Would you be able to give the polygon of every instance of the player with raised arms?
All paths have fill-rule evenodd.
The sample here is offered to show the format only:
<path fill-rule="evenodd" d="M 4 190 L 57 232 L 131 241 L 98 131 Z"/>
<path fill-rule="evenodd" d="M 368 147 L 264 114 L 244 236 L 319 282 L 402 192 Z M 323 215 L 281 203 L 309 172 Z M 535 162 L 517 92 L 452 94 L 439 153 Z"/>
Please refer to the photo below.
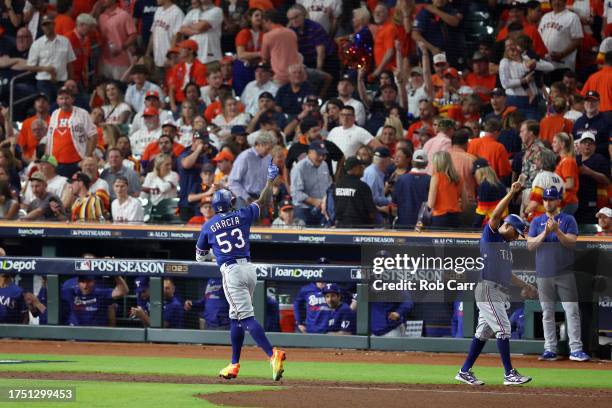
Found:
<path fill-rule="evenodd" d="M 502 220 L 502 216 L 513 196 L 522 190 L 522 183 L 517 181 L 513 183 L 510 190 L 498 204 L 491 215 L 489 222 L 484 227 L 480 242 L 480 253 L 484 261 L 481 278 L 475 289 L 475 298 L 479 313 L 478 324 L 466 359 L 463 366 L 454 378 L 459 381 L 471 385 L 484 385 L 483 381 L 479 380 L 472 371 L 472 367 L 485 345 L 487 340 L 494 334 L 497 340 L 497 345 L 505 371 L 503 385 L 519 385 L 532 381 L 531 377 L 521 375 L 511 364 L 510 349 L 511 326 L 506 309 L 506 304 L 509 304 L 509 287 L 511 283 L 522 288 L 521 294 L 526 297 L 534 297 L 538 294 L 535 287 L 522 281 L 512 273 L 512 253 L 509 244 L 520 236 L 524 237 L 529 227 L 520 217 L 514 214 L 509 215 Z"/>
<path fill-rule="evenodd" d="M 226 379 L 237 378 L 240 366 L 239 361 L 246 329 L 270 359 L 273 381 L 279 381 L 284 373 L 283 363 L 286 357 L 285 352 L 277 348 L 273 348 L 266 336 L 264 330 L 254 317 L 253 296 L 257 280 L 256 267 L 250 263 L 250 247 L 249 236 L 251 224 L 261 216 L 261 209 L 266 208 L 271 198 L 274 185 L 279 182 L 279 168 L 270 163 L 267 174 L 267 182 L 258 199 L 244 208 L 232 211 L 232 195 L 229 190 L 221 189 L 213 194 L 212 205 L 216 214 L 203 225 L 196 246 L 196 261 L 203 262 L 212 259 L 211 250 L 221 271 L 224 291 L 229 304 L 230 334 L 232 349 L 232 363 L 220 371 L 219 376 Z"/>

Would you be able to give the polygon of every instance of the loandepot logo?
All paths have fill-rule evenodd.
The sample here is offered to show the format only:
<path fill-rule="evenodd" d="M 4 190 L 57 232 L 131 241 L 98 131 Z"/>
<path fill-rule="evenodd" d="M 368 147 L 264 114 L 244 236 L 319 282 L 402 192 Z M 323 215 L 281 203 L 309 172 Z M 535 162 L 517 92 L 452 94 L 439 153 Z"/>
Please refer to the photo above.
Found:
<path fill-rule="evenodd" d="M 283 268 L 275 267 L 275 277 L 295 278 L 316 279 L 322 278 L 323 274 L 323 269 L 314 269 L 292 268 Z"/>
<path fill-rule="evenodd" d="M 22 260 L 2 260 L 0 263 L 0 270 L 6 271 L 19 272 L 26 270 L 30 270 L 32 271 L 36 269 L 36 260 L 20 261 Z"/>

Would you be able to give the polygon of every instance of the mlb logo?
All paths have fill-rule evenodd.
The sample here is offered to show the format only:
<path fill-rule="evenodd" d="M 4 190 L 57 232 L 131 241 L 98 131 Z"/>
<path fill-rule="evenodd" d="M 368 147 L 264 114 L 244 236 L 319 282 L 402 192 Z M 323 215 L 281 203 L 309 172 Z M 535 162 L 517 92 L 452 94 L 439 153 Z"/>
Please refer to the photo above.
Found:
<path fill-rule="evenodd" d="M 361 269 L 351 269 L 350 271 L 351 275 L 351 279 L 357 280 L 362 279 Z"/>
<path fill-rule="evenodd" d="M 89 260 L 82 260 L 80 261 L 75 261 L 75 271 L 91 271 L 92 269 L 91 261 Z"/>

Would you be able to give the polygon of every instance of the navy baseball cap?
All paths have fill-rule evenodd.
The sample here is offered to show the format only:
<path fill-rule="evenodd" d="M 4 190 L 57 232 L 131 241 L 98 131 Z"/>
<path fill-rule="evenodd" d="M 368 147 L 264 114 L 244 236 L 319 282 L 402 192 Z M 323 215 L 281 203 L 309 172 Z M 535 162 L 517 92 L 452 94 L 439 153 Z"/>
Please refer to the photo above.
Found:
<path fill-rule="evenodd" d="M 328 153 L 324 143 L 321 141 L 313 141 L 309 146 L 309 150 L 314 150 L 320 155 L 327 155 Z"/>
<path fill-rule="evenodd" d="M 384 158 L 392 157 L 389 149 L 385 147 L 379 147 L 375 150 L 374 155 L 374 156 Z"/>
<path fill-rule="evenodd" d="M 317 261 L 318 264 L 330 264 L 330 262 L 329 258 L 325 257 L 319 257 Z"/>
<path fill-rule="evenodd" d="M 586 94 L 585 96 L 585 100 L 594 100 L 599 101 L 600 99 L 600 95 L 597 91 L 593 90 L 589 90 Z"/>
<path fill-rule="evenodd" d="M 561 194 L 560 193 L 555 186 L 552 186 L 552 187 L 545 189 L 543 195 L 543 200 L 557 200 L 561 198 Z"/>
<path fill-rule="evenodd" d="M 258 100 L 264 98 L 274 100 L 274 98 L 273 94 L 267 91 L 265 92 L 263 92 L 259 95 Z"/>
<path fill-rule="evenodd" d="M 329 283 L 325 285 L 326 286 L 322 289 L 322 293 L 324 294 L 333 293 L 340 294 L 341 292 L 337 284 L 333 283 Z"/>
<path fill-rule="evenodd" d="M 135 278 L 134 282 L 136 287 L 136 292 L 139 293 L 149 288 L 149 277 L 143 276 L 142 276 Z"/>
<path fill-rule="evenodd" d="M 474 173 L 479 169 L 487 167 L 489 167 L 489 164 L 487 160 L 483 158 L 478 158 L 473 162 L 472 169 L 472 174 L 476 174 Z"/>
<path fill-rule="evenodd" d="M 504 219 L 504 223 L 506 223 L 512 226 L 517 232 L 520 236 L 524 238 L 526 233 L 527 233 L 528 227 L 528 226 L 518 215 L 514 214 L 510 214 Z"/>
<path fill-rule="evenodd" d="M 231 127 L 231 134 L 240 135 L 245 135 L 247 134 L 246 127 L 242 125 L 236 125 Z"/>

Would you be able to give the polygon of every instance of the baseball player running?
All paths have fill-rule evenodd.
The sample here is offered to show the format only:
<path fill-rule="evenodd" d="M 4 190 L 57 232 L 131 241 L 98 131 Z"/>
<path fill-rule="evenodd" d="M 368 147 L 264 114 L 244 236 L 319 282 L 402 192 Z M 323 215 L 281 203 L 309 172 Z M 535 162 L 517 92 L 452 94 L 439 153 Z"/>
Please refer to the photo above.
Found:
<path fill-rule="evenodd" d="M 531 377 L 521 375 L 512 365 L 510 355 L 510 346 L 511 326 L 506 310 L 506 306 L 509 302 L 508 288 L 511 283 L 521 287 L 523 295 L 533 297 L 538 293 L 535 287 L 524 282 L 515 276 L 512 272 L 512 255 L 509 243 L 518 239 L 519 235 L 523 237 L 527 229 L 527 225 L 521 218 L 514 214 L 507 216 L 502 222 L 501 217 L 515 193 L 521 192 L 522 186 L 520 182 L 515 182 L 504 198 L 500 201 L 491 215 L 489 222 L 484 228 L 480 242 L 480 252 L 484 262 L 481 279 L 475 289 L 476 304 L 479 310 L 479 316 L 477 328 L 466 359 L 463 366 L 455 377 L 456 380 L 472 385 L 484 385 L 483 381 L 479 380 L 472 371 L 472 367 L 491 335 L 495 334 L 497 345 L 505 371 L 503 385 L 519 385 L 532 381 Z"/>
<path fill-rule="evenodd" d="M 251 223 L 260 217 L 260 209 L 265 207 L 271 198 L 274 185 L 278 182 L 279 169 L 271 163 L 268 168 L 267 182 L 258 199 L 246 207 L 239 210 L 232 210 L 232 195 L 229 190 L 221 189 L 213 194 L 212 205 L 217 214 L 203 225 L 196 246 L 196 261 L 201 262 L 211 259 L 210 249 L 220 267 L 224 291 L 229 304 L 230 334 L 232 349 L 232 363 L 220 371 L 219 376 L 226 379 L 237 378 L 240 366 L 239 361 L 246 329 L 258 345 L 269 356 L 273 381 L 280 380 L 284 371 L 283 364 L 286 357 L 285 352 L 277 348 L 273 348 L 268 340 L 262 327 L 254 318 L 253 297 L 257 279 L 255 266 L 250 263 L 250 247 L 249 236 Z"/>

